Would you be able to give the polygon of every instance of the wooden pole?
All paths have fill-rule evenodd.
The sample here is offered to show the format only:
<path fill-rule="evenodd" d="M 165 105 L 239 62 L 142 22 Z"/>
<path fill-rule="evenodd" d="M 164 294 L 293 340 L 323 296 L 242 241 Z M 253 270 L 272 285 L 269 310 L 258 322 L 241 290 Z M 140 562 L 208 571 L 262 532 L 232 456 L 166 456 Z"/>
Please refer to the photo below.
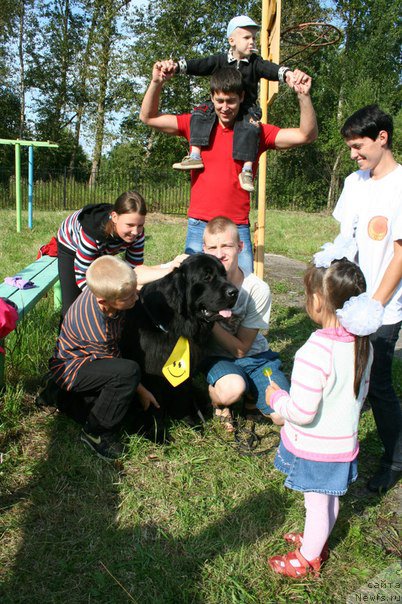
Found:
<path fill-rule="evenodd" d="M 264 262 L 265 217 L 266 209 L 266 167 L 267 163 L 266 152 L 261 155 L 259 162 L 258 187 L 258 222 L 256 226 L 255 243 L 255 273 L 258 277 L 263 278 Z M 261 44 L 261 54 L 264 59 L 268 59 L 268 0 L 262 0 L 262 5 Z M 260 87 L 260 103 L 262 110 L 262 123 L 267 124 L 267 111 L 268 81 L 263 77 Z"/>
<path fill-rule="evenodd" d="M 281 0 L 262 0 L 261 47 L 261 54 L 264 59 L 279 63 L 280 10 L 281 8 Z M 266 172 L 267 160 L 266 151 L 261 155 L 259 163 L 258 186 L 258 221 L 255 227 L 254 241 L 255 243 L 255 273 L 258 277 L 263 278 L 264 266 L 265 238 L 266 208 L 267 203 L 266 188 Z M 260 88 L 260 103 L 262 111 L 262 123 L 266 124 L 268 120 L 268 106 L 273 100 L 277 94 L 278 86 L 277 82 L 269 82 L 262 78 Z"/>

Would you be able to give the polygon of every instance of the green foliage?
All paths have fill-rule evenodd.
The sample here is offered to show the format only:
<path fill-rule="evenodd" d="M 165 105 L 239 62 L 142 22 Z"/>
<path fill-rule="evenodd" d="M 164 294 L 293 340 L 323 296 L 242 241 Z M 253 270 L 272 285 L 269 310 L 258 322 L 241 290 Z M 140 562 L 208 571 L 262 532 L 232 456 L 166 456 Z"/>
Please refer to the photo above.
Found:
<path fill-rule="evenodd" d="M 170 57 L 199 57 L 227 49 L 225 31 L 228 20 L 235 14 L 248 14 L 261 23 L 261 2 L 246 0 L 213 3 L 205 0 L 151 0 L 136 8 L 133 3 L 95 0 L 48 0 L 38 3 L 32 0 L 4 1 L 0 4 L 0 109 L 3 117 L 1 129 L 7 137 L 16 138 L 21 127 L 26 137 L 59 142 L 59 151 L 41 149 L 36 158 L 36 168 L 51 173 L 89 166 L 80 143 L 85 131 L 87 143 L 93 151 L 93 166 L 97 171 L 106 143 L 110 151 L 101 161 L 109 174 L 151 166 L 157 170 L 166 169 L 186 153 L 186 143 L 175 138 L 157 134 L 139 122 L 139 108 L 155 60 Z M 305 22 L 333 22 L 343 31 L 340 45 L 322 47 L 315 52 L 310 49 L 292 57 L 298 47 L 281 37 L 281 61 L 305 70 L 313 76 L 312 95 L 317 114 L 320 132 L 318 141 L 313 145 L 284 154 L 269 154 L 268 169 L 275 172 L 275 182 L 271 184 L 271 193 L 281 207 L 293 200 L 298 204 L 307 199 L 307 208 L 332 207 L 337 200 L 344 178 L 353 168 L 339 132 L 345 117 L 363 105 L 375 102 L 395 116 L 396 128 L 400 122 L 401 91 L 400 16 L 398 0 L 308 0 L 288 0 L 282 3 L 282 31 Z M 208 96 L 208 79 L 178 76 L 163 89 L 162 110 L 172 112 L 189 111 L 192 106 Z M 298 108 L 295 95 L 282 85 L 278 96 L 269 110 L 269 120 L 283 127 L 298 125 Z M 13 159 L 12 149 L 0 148 L 1 169 L 12 167 Z M 402 141 L 395 140 L 396 157 L 401 158 Z M 24 122 L 21 114 L 24 97 L 28 106 Z M 116 134 L 116 121 L 121 121 L 121 130 Z"/>
<path fill-rule="evenodd" d="M 18 138 L 20 110 L 20 103 L 17 95 L 10 89 L 4 87 L 0 87 L 0 114 L 2 117 L 0 124 L 0 138 L 10 139 L 14 139 Z M 9 175 L 14 163 L 14 147 L 7 145 L 0 145 L 0 182 Z"/>

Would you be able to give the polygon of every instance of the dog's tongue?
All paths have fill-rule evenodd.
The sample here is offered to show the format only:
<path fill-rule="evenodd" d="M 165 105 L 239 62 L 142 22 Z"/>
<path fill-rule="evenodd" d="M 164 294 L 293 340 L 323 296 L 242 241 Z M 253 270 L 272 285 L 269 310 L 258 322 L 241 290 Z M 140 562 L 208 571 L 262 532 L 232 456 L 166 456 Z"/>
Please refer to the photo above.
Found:
<path fill-rule="evenodd" d="M 219 311 L 219 315 L 220 315 L 225 318 L 227 318 L 231 317 L 232 313 L 232 311 L 228 309 L 224 309 Z"/>

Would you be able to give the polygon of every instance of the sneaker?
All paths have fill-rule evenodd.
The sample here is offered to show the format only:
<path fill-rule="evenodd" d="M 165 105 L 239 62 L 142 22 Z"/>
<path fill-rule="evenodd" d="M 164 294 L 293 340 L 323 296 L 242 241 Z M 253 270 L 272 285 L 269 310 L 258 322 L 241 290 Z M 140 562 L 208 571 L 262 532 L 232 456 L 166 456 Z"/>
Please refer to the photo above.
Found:
<path fill-rule="evenodd" d="M 35 405 L 40 406 L 58 407 L 58 400 L 60 389 L 57 385 L 52 378 L 52 375 L 49 371 L 43 378 L 37 395 L 35 401 Z"/>
<path fill-rule="evenodd" d="M 116 439 L 115 435 L 106 433 L 99 435 L 95 435 L 88 433 L 83 429 L 81 432 L 81 441 L 91 448 L 98 456 L 107 461 L 112 461 L 120 458 L 124 452 L 124 446 Z"/>
<path fill-rule="evenodd" d="M 381 467 L 373 477 L 367 482 L 367 487 L 371 492 L 375 492 L 381 494 L 386 492 L 396 485 L 398 481 L 402 478 L 402 470 L 395 470 L 388 467 Z"/>
<path fill-rule="evenodd" d="M 249 192 L 253 192 L 254 190 L 253 179 L 253 175 L 251 171 L 247 170 L 243 171 L 239 174 L 239 179 L 242 190 L 243 189 Z"/>
<path fill-rule="evenodd" d="M 184 170 L 201 169 L 205 168 L 203 163 L 202 158 L 195 158 L 190 155 L 189 155 L 185 157 L 184 157 L 182 161 L 177 163 L 173 164 L 172 168 L 178 170 Z"/>

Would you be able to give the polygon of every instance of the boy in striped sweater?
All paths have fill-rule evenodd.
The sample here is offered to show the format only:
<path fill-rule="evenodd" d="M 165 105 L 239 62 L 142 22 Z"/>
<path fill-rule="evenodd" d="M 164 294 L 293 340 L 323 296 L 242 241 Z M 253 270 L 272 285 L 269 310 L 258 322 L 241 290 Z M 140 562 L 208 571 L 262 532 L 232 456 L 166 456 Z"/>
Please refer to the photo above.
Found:
<path fill-rule="evenodd" d="M 90 265 L 86 274 L 87 287 L 69 309 L 62 324 L 55 351 L 49 365 L 51 377 L 47 386 L 47 395 L 56 390 L 56 403 L 60 410 L 84 424 L 80 439 L 101 457 L 108 460 L 116 459 L 122 455 L 123 447 L 116 437 L 116 433 L 136 394 L 145 410 L 152 404 L 158 407 L 158 403 L 150 392 L 140 384 L 140 368 L 136 362 L 121 357 L 119 346 L 125 321 L 126 310 L 133 307 L 138 297 L 136 274 L 126 262 L 115 256 L 101 256 Z M 46 400 L 46 392 L 40 395 Z"/>

